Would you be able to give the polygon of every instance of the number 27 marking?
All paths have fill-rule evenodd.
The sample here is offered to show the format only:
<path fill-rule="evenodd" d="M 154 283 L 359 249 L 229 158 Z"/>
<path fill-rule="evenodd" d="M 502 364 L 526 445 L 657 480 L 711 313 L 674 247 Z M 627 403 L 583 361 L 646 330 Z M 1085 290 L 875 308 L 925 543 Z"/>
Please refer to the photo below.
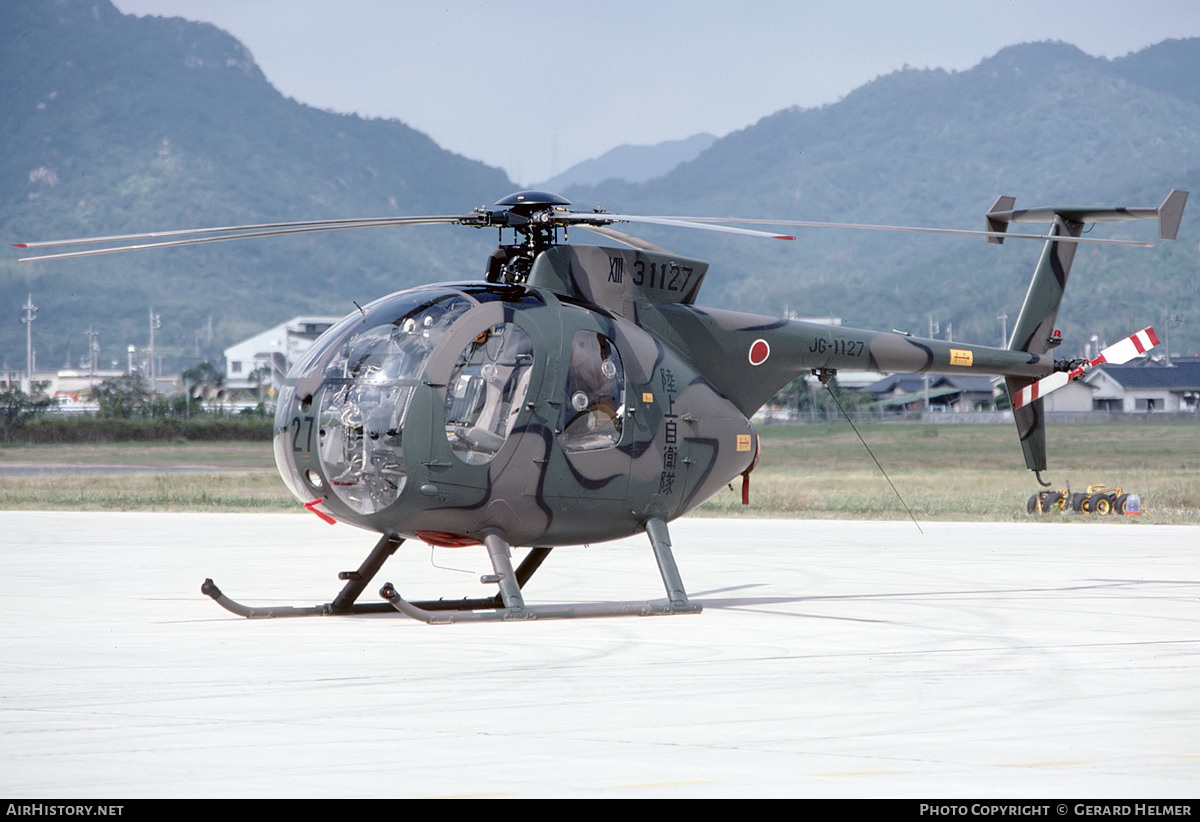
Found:
<path fill-rule="evenodd" d="M 300 416 L 295 416 L 290 424 L 293 429 L 292 446 L 294 452 L 303 452 L 307 450 L 311 439 L 314 420 L 313 416 L 306 416 L 302 419 L 307 425 L 307 431 L 305 436 L 303 446 L 300 442 L 300 433 L 302 429 L 302 422 Z"/>

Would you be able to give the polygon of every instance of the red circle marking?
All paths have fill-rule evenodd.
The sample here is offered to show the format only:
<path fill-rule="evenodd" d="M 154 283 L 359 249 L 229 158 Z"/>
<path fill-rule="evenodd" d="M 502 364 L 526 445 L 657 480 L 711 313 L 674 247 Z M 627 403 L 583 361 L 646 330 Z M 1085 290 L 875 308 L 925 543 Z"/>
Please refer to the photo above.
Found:
<path fill-rule="evenodd" d="M 749 361 L 752 365 L 756 366 L 760 365 L 767 360 L 770 354 L 770 346 L 764 339 L 757 339 L 751 346 L 749 350 Z"/>

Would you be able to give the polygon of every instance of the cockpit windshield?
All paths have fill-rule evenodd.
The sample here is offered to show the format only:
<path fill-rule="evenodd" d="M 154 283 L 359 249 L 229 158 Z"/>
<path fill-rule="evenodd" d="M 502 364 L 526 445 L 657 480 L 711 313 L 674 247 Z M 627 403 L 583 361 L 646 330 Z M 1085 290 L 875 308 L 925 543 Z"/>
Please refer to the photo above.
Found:
<path fill-rule="evenodd" d="M 291 447 L 300 450 L 287 431 L 294 401 L 316 407 L 316 442 L 312 444 L 329 488 L 325 489 L 319 476 L 291 477 L 315 488 L 316 494 L 331 491 L 357 512 L 370 515 L 397 500 L 408 478 L 404 460 L 403 427 L 409 404 L 429 355 L 455 320 L 479 302 L 458 290 L 424 289 L 395 295 L 369 305 L 362 313 L 347 317 L 323 336 L 289 377 L 278 406 L 276 449 Z M 297 434 L 304 424 L 296 421 Z"/>

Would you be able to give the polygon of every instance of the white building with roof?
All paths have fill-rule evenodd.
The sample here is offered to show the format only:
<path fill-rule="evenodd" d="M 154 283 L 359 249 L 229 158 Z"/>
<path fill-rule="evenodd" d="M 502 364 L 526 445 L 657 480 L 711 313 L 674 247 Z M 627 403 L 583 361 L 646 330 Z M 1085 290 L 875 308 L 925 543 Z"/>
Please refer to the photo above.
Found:
<path fill-rule="evenodd" d="M 299 360 L 318 337 L 341 318 L 325 316 L 299 316 L 225 349 L 225 385 L 229 388 L 255 388 L 261 383 L 254 373 L 265 370 L 269 377 L 262 379 L 263 383 L 279 384 L 295 362 Z"/>

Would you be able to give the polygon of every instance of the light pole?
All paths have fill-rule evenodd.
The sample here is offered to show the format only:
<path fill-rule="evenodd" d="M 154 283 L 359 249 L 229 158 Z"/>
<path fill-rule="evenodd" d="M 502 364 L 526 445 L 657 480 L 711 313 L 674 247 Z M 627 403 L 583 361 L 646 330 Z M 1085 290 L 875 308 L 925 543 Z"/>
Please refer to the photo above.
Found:
<path fill-rule="evenodd" d="M 151 389 L 152 394 L 157 393 L 155 358 L 155 330 L 160 327 L 160 317 L 154 313 L 152 306 L 149 313 L 150 348 L 149 357 L 149 366 Z"/>
<path fill-rule="evenodd" d="M 93 386 L 96 361 L 100 349 L 97 340 L 99 333 L 91 325 L 85 334 L 89 339 L 88 349 L 89 353 L 88 361 L 89 365 L 89 391 Z"/>
<path fill-rule="evenodd" d="M 1164 325 L 1166 364 L 1169 368 L 1174 365 L 1171 355 L 1170 338 L 1170 329 L 1174 326 L 1176 327 L 1182 324 L 1184 318 L 1179 314 L 1167 314 Z"/>
<path fill-rule="evenodd" d="M 33 381 L 32 377 L 34 365 L 32 339 L 32 324 L 35 318 L 38 308 L 32 301 L 31 293 L 28 297 L 27 302 L 23 307 L 25 314 L 20 320 L 26 325 L 27 331 L 27 384 L 29 394 L 33 395 Z"/>

